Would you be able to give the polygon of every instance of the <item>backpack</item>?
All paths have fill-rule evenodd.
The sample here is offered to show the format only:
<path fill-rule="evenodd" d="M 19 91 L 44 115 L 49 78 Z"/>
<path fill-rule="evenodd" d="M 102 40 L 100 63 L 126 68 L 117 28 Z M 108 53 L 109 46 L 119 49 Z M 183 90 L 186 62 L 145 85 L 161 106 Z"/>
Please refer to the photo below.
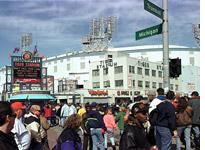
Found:
<path fill-rule="evenodd" d="M 156 108 L 150 112 L 149 117 L 149 121 L 151 125 L 151 126 L 155 126 L 157 122 L 159 113 L 158 112 Z"/>

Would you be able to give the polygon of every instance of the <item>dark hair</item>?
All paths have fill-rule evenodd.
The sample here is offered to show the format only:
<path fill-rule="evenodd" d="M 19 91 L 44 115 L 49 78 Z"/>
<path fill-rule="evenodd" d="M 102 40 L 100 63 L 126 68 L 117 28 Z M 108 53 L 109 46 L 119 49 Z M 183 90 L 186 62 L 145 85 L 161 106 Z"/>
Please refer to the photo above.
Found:
<path fill-rule="evenodd" d="M 112 108 L 111 107 L 107 107 L 105 110 L 105 114 L 107 114 L 109 110 L 112 111 Z"/>
<path fill-rule="evenodd" d="M 176 94 L 172 91 L 168 91 L 166 95 L 166 98 L 170 100 L 173 100 L 175 95 Z"/>
<path fill-rule="evenodd" d="M 177 110 L 178 112 L 182 112 L 187 108 L 188 104 L 188 102 L 186 98 L 185 97 L 181 97 L 181 99 L 180 97 L 178 101 Z"/>
<path fill-rule="evenodd" d="M 0 126 L 2 126 L 5 122 L 5 121 L 7 115 L 12 115 L 12 110 L 10 106 L 10 103 L 6 101 L 0 101 Z"/>
<path fill-rule="evenodd" d="M 81 116 L 77 114 L 72 114 L 74 115 L 69 116 L 65 123 L 65 129 L 66 127 L 75 129 L 79 127 L 80 127 L 82 120 Z"/>
<path fill-rule="evenodd" d="M 191 96 L 199 96 L 199 93 L 197 91 L 193 91 L 191 94 Z"/>
<path fill-rule="evenodd" d="M 142 113 L 144 114 L 148 112 L 148 110 L 146 106 L 142 103 L 136 103 L 132 106 L 131 111 L 131 113 L 134 115 L 141 112 Z"/>
<path fill-rule="evenodd" d="M 164 89 L 162 88 L 158 88 L 157 91 L 158 95 L 164 95 Z"/>
<path fill-rule="evenodd" d="M 143 100 L 143 96 L 139 95 L 135 98 L 134 97 L 134 102 L 139 102 L 137 101 Z"/>

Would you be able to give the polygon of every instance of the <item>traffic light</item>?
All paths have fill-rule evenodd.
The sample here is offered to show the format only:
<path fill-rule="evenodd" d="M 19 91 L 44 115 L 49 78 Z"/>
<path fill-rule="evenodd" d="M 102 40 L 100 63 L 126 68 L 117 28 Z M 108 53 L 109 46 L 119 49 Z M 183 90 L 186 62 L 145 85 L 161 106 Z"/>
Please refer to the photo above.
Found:
<path fill-rule="evenodd" d="M 175 78 L 180 76 L 179 75 L 181 74 L 181 59 L 177 58 L 173 59 L 170 59 L 169 66 L 169 77 Z"/>

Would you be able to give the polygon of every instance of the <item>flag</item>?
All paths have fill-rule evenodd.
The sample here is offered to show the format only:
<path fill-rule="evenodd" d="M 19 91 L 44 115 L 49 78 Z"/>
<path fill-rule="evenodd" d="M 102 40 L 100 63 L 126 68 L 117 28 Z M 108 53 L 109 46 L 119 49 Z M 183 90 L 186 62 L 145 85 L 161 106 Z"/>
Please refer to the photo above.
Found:
<path fill-rule="evenodd" d="M 13 53 L 18 53 L 20 50 L 20 48 L 14 48 Z"/>
<path fill-rule="evenodd" d="M 9 55 L 9 60 L 11 58 L 12 54 L 10 52 Z"/>
<path fill-rule="evenodd" d="M 33 54 L 34 56 L 38 53 L 37 46 L 36 44 L 33 51 Z"/>

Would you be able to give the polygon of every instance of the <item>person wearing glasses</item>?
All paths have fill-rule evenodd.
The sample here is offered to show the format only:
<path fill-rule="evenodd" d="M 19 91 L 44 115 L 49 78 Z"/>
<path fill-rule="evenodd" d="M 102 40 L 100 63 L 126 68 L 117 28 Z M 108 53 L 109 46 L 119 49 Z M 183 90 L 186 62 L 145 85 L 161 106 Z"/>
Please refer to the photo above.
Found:
<path fill-rule="evenodd" d="M 14 127 L 11 132 L 14 133 L 15 140 L 17 144 L 19 150 L 28 150 L 30 146 L 31 138 L 31 136 L 25 126 L 22 121 L 22 117 L 25 111 L 26 106 L 24 105 L 20 102 L 15 102 L 11 104 L 11 107 L 14 112 L 15 112 L 16 116 L 15 120 Z"/>
<path fill-rule="evenodd" d="M 12 132 L 11 131 L 14 125 L 16 115 L 12 110 L 9 102 L 1 101 L 0 102 L 0 149 L 3 150 L 17 150 L 18 148 L 16 143 Z"/>
<path fill-rule="evenodd" d="M 31 135 L 31 140 L 30 149 L 35 150 L 43 150 L 43 143 L 45 136 L 46 138 L 46 133 L 44 129 L 42 127 L 40 123 L 40 121 L 41 107 L 38 105 L 32 105 L 30 108 L 29 112 L 30 113 L 25 115 L 25 119 L 24 124 L 25 122 L 26 128 L 27 128 Z"/>

